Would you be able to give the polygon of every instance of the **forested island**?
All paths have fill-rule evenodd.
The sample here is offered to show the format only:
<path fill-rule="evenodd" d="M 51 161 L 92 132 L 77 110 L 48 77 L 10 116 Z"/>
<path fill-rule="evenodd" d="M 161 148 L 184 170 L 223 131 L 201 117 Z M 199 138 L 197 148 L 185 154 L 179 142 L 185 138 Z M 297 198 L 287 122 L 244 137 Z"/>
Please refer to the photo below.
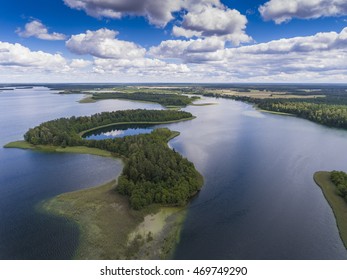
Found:
<path fill-rule="evenodd" d="M 153 93 L 137 91 L 138 92 L 106 92 L 94 93 L 91 98 L 93 100 L 116 99 L 121 99 L 151 102 L 158 103 L 166 107 L 172 107 L 170 106 L 179 107 L 184 107 L 191 104 L 196 100 L 200 98 L 196 96 L 194 97 L 190 97 L 183 95 L 176 94 L 158 93 Z"/>
<path fill-rule="evenodd" d="M 129 196 L 131 206 L 135 209 L 140 209 L 153 203 L 158 203 L 168 205 L 184 205 L 192 195 L 198 191 L 202 184 L 201 176 L 195 169 L 193 164 L 174 151 L 167 147 L 166 142 L 177 134 L 165 128 L 157 129 L 150 134 L 145 134 L 112 139 L 98 140 L 87 140 L 82 138 L 81 134 L 94 128 L 122 123 L 162 123 L 183 120 L 188 120 L 194 118 L 191 114 L 183 111 L 155 110 L 132 110 L 100 113 L 87 117 L 80 117 L 62 118 L 43 123 L 36 127 L 28 130 L 24 136 L 25 141 L 33 145 L 48 145 L 66 147 L 83 146 L 107 151 L 126 160 L 123 172 L 119 179 L 117 190 L 121 194 Z"/>
<path fill-rule="evenodd" d="M 158 248 L 160 242 L 152 236 L 142 237 L 131 240 L 126 239 L 132 230 L 142 222 L 148 214 L 159 212 L 159 206 L 166 206 L 182 207 L 198 192 L 203 183 L 203 179 L 192 163 L 167 146 L 167 141 L 180 134 L 165 128 L 156 129 L 151 133 L 104 140 L 86 140 L 80 136 L 85 132 L 95 128 L 122 123 L 162 123 L 189 120 L 193 118 L 192 114 L 182 111 L 160 110 L 127 110 L 122 111 L 98 113 L 88 117 L 80 117 L 62 118 L 42 123 L 38 126 L 27 131 L 24 136 L 25 142 L 16 142 L 10 143 L 4 147 L 32 148 L 59 147 L 60 151 L 67 149 L 69 153 L 75 149 L 92 149 L 92 154 L 98 154 L 94 151 L 104 151 L 123 160 L 124 168 L 117 184 L 111 183 L 91 191 L 87 190 L 81 192 L 81 196 L 76 197 L 71 207 L 71 195 L 62 195 L 46 203 L 44 208 L 53 213 L 68 217 L 76 221 L 87 232 L 82 232 L 82 237 L 87 239 L 81 242 L 85 244 L 76 258 L 89 258 L 88 254 L 92 252 L 87 247 L 91 244 L 106 248 L 104 244 L 114 235 L 123 243 L 121 249 L 110 252 L 107 258 L 136 258 L 145 244 L 150 258 L 166 257 L 172 250 L 180 224 L 173 222 L 170 229 L 165 228 L 166 234 L 161 233 L 158 238 L 163 242 L 163 248 Z M 122 200 L 113 193 L 117 193 L 127 197 L 131 208 L 140 212 L 139 213 L 127 212 L 134 221 L 132 226 L 128 228 L 115 228 L 113 232 L 106 228 L 108 223 L 99 224 L 104 217 L 93 214 L 93 220 L 81 221 L 81 214 L 90 202 L 91 196 L 84 193 L 100 196 L 109 202 L 110 197 L 114 197 L 117 205 Z M 88 223 L 98 224 L 101 231 L 105 233 L 102 238 L 95 240 L 96 236 L 92 233 Z M 158 247 L 150 254 L 151 247 L 146 245 L 144 240 L 151 241 Z M 172 217 L 173 221 L 182 219 L 182 215 Z M 99 204 L 97 210 L 105 206 L 99 198 Z M 177 210 L 172 210 L 169 215 L 176 215 Z M 105 258 L 105 255 L 92 256 L 96 258 Z M 115 217 L 104 218 L 110 220 Z"/>

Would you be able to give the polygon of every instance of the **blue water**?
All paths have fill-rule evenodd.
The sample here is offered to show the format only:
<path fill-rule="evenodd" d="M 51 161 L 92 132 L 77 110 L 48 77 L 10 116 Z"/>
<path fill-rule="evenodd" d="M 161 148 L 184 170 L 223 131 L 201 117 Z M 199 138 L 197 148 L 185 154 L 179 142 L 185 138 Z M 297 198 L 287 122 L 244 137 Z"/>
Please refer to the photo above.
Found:
<path fill-rule="evenodd" d="M 347 142 L 347 131 L 332 129 L 298 118 L 261 113 L 254 110 L 250 105 L 229 100 L 205 98 L 204 102 L 214 102 L 218 105 L 184 108 L 198 117 L 193 120 L 164 126 L 180 132 L 180 136 L 170 141 L 169 145 L 193 162 L 205 179 L 204 187 L 188 206 L 188 214 L 175 255 L 176 259 L 347 259 L 347 253 L 340 239 L 333 214 L 322 193 L 311 178 L 316 170 L 346 170 L 347 158 L 344 153 Z M 61 193 L 91 186 L 110 180 L 119 174 L 122 167 L 119 161 L 86 155 L 43 153 L 13 149 L 0 149 L 0 259 L 62 259 L 71 258 L 78 242 L 78 231 L 71 222 L 38 213 L 35 209 L 40 201 Z M 43 88 L 33 88 L 0 93 L 0 116 L 1 145 L 21 138 L 26 130 L 44 121 L 64 116 L 85 115 L 105 111 L 141 108 L 162 109 L 160 105 L 118 100 L 102 101 L 90 104 L 79 104 L 80 95 L 56 95 Z"/>
<path fill-rule="evenodd" d="M 160 127 L 160 125 L 156 125 L 136 124 L 133 124 L 129 125 L 116 125 L 109 127 L 104 128 L 95 130 L 84 135 L 84 138 L 88 140 L 99 140 L 117 138 L 141 134 L 148 134 L 152 132 L 155 128 Z"/>
<path fill-rule="evenodd" d="M 57 95 L 44 88 L 33 88 L 0 93 L 0 129 L 1 133 L 0 144 L 0 259 L 68 259 L 72 257 L 78 243 L 79 233 L 77 227 L 72 223 L 63 219 L 39 213 L 36 209 L 38 204 L 44 200 L 59 194 L 97 185 L 115 178 L 120 174 L 122 167 L 121 162 L 113 159 L 87 155 L 36 152 L 17 149 L 4 149 L 3 145 L 11 141 L 23 139 L 23 135 L 29 128 L 48 120 L 75 115 L 88 115 L 98 112 L 116 110 L 126 108 L 133 109 L 139 106 L 134 103 L 125 101 L 115 102 L 99 102 L 93 105 L 76 103 L 82 95 Z M 162 109 L 160 105 L 146 104 L 141 107 Z"/>

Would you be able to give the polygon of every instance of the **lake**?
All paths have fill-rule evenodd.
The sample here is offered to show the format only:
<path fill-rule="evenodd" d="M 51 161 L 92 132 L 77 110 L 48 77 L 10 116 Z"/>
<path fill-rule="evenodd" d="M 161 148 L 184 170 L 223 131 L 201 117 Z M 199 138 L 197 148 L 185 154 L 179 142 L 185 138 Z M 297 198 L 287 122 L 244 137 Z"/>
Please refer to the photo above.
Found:
<path fill-rule="evenodd" d="M 198 117 L 194 120 L 173 124 L 161 125 L 180 132 L 180 136 L 170 141 L 169 145 L 193 162 L 204 177 L 205 183 L 203 189 L 189 204 L 187 218 L 182 229 L 181 238 L 175 254 L 175 259 L 347 259 L 347 253 L 339 237 L 334 216 L 321 191 L 311 178 L 316 170 L 346 170 L 347 158 L 343 152 L 347 142 L 347 131 L 332 129 L 298 118 L 258 112 L 248 104 L 224 99 L 204 98 L 203 102 L 218 104 L 207 106 L 190 106 L 184 109 Z M 122 164 L 116 160 L 85 155 L 46 153 L 0 148 L 0 259 L 58 259 L 71 258 L 78 242 L 78 230 L 67 221 L 38 213 L 35 209 L 41 201 L 57 194 L 97 185 L 116 177 L 121 172 Z M 78 104 L 81 95 L 57 95 L 44 88 L 18 89 L 0 94 L 0 128 L 2 132 L 1 146 L 8 142 L 20 139 L 27 129 L 47 120 L 75 115 L 89 115 L 97 112 L 140 108 L 163 109 L 160 105 L 119 100 L 106 100 L 89 104 Z M 109 133 L 110 138 L 121 134 L 112 129 L 101 133 Z"/>
<path fill-rule="evenodd" d="M 142 134 L 147 134 L 151 133 L 154 129 L 160 127 L 159 125 L 137 124 L 130 124 L 128 125 L 116 125 L 98 129 L 92 131 L 84 134 L 83 137 L 87 140 L 100 140 L 118 138 L 135 135 Z"/>

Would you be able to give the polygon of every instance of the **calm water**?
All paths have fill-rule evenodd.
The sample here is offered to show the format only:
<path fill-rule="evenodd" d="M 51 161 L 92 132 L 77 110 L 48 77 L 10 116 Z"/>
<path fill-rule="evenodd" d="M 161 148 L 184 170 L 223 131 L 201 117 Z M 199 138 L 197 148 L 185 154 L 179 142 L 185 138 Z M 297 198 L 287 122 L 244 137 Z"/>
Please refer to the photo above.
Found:
<path fill-rule="evenodd" d="M 0 142 L 0 259 L 66 259 L 72 257 L 78 242 L 78 231 L 75 226 L 65 220 L 38 213 L 35 208 L 43 200 L 65 192 L 72 191 L 101 184 L 118 176 L 122 168 L 121 162 L 113 159 L 86 155 L 50 153 L 44 153 L 14 149 L 3 149 L 3 145 L 11 141 L 22 139 L 26 130 L 45 121 L 65 116 L 80 115 L 89 115 L 97 112 L 138 108 L 139 104 L 125 101 L 112 102 L 100 102 L 93 104 L 80 104 L 76 102 L 83 96 L 75 95 L 61 95 L 53 94 L 46 89 L 40 88 L 19 90 L 0 93 L 0 129 L 1 133 Z M 151 108 L 161 109 L 160 105 L 146 104 L 140 104 L 142 108 Z"/>
<path fill-rule="evenodd" d="M 185 108 L 198 117 L 191 121 L 167 125 L 170 129 L 180 131 L 181 135 L 171 141 L 170 145 L 194 163 L 205 179 L 205 185 L 197 197 L 191 202 L 175 257 L 179 259 L 347 259 L 347 254 L 340 239 L 332 212 L 321 192 L 312 179 L 313 173 L 318 170 L 347 169 L 347 158 L 344 152 L 347 142 L 347 132 L 327 128 L 298 118 L 266 114 L 255 111 L 250 105 L 229 100 L 206 98 L 203 102 L 217 102 L 218 105 Z M 44 199 L 60 193 L 98 184 L 115 177 L 121 171 L 121 164 L 116 160 L 83 155 L 51 154 L 0 148 L 0 258 L 68 258 L 72 256 L 78 239 L 77 229 L 66 221 L 39 214 L 35 211 L 35 205 Z M 1 145 L 20 138 L 27 129 L 44 121 L 63 116 L 86 115 L 107 110 L 138 108 L 163 109 L 158 105 L 116 100 L 87 104 L 75 103 L 82 96 L 74 95 L 52 95 L 45 89 L 32 89 L 0 94 L 0 115 Z"/>
<path fill-rule="evenodd" d="M 155 128 L 160 126 L 153 125 L 139 124 L 134 124 L 132 125 L 116 125 L 109 127 L 95 130 L 84 135 L 84 138 L 88 140 L 94 139 L 95 140 L 100 140 L 114 138 L 120 138 L 120 137 L 136 135 L 141 134 L 148 134 L 152 132 Z"/>

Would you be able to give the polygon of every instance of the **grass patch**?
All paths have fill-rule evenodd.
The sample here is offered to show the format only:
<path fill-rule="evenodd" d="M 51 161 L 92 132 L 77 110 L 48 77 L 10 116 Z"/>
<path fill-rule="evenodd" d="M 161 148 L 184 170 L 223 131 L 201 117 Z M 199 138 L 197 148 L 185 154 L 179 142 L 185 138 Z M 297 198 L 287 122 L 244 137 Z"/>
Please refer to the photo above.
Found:
<path fill-rule="evenodd" d="M 23 140 L 24 141 L 17 141 L 11 142 L 3 146 L 5 148 L 11 148 L 28 149 L 35 149 L 35 146 Z"/>
<path fill-rule="evenodd" d="M 48 152 L 58 152 L 69 153 L 88 154 L 106 157 L 111 157 L 112 153 L 105 150 L 103 150 L 95 148 L 91 148 L 83 146 L 65 147 L 65 148 L 57 146 L 41 145 L 34 145 L 29 143 L 25 141 L 14 141 L 16 142 L 11 142 L 5 145 L 4 148 L 10 148 L 29 149 L 37 151 Z"/>
<path fill-rule="evenodd" d="M 210 102 L 212 103 L 203 103 L 191 104 L 191 106 L 205 106 L 214 105 L 218 105 L 218 103 L 214 103 Z"/>
<path fill-rule="evenodd" d="M 92 96 L 93 95 L 89 95 L 87 96 L 86 96 L 77 102 L 82 103 L 94 103 L 97 101 L 93 99 Z"/>
<path fill-rule="evenodd" d="M 258 110 L 256 111 L 267 113 L 279 115 L 290 116 L 296 116 L 293 114 L 282 112 L 273 111 L 261 109 L 257 107 L 254 107 Z"/>
<path fill-rule="evenodd" d="M 347 250 L 347 204 L 343 198 L 338 195 L 337 191 L 335 186 L 330 179 L 330 172 L 323 171 L 319 171 L 314 174 L 314 180 L 319 187 L 321 188 L 324 195 L 329 204 L 333 211 L 339 231 L 340 236 Z"/>
<path fill-rule="evenodd" d="M 158 259 L 169 257 L 175 247 L 177 240 L 176 236 L 179 234 L 186 212 L 179 208 L 166 208 L 155 205 L 140 211 L 132 210 L 129 206 L 128 199 L 115 191 L 116 181 L 112 181 L 103 185 L 85 190 L 62 194 L 52 199 L 43 202 L 39 207 L 40 211 L 51 214 L 67 218 L 77 223 L 79 227 L 81 236 L 79 246 L 74 258 L 79 259 Z"/>

